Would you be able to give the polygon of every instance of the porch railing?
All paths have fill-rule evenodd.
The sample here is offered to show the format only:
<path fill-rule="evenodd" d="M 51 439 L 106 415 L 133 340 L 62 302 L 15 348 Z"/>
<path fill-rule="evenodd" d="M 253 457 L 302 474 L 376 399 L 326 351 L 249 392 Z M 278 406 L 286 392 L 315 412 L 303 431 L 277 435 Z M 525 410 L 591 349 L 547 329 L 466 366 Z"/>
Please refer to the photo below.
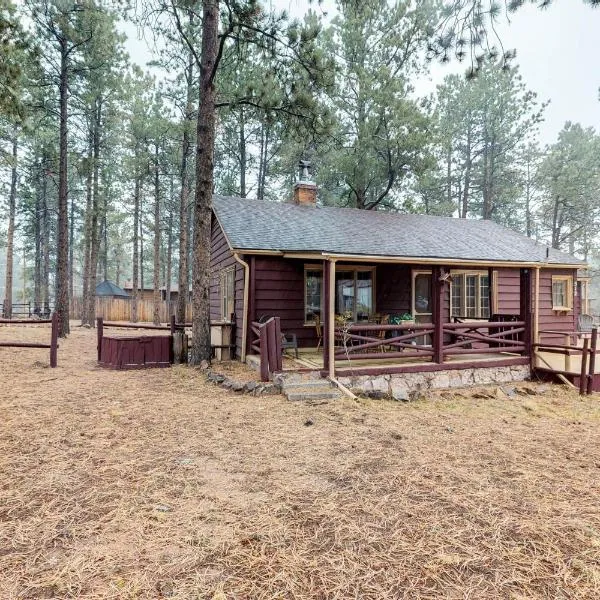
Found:
<path fill-rule="evenodd" d="M 529 350 L 525 339 L 526 329 L 526 321 L 498 321 L 486 322 L 479 321 L 463 323 L 444 323 L 439 333 L 434 324 L 397 325 L 356 324 L 336 328 L 336 345 L 334 356 L 336 360 L 363 360 L 404 358 L 420 358 L 434 362 L 443 362 L 445 357 L 467 354 L 471 355 L 501 353 L 528 355 Z"/>
<path fill-rule="evenodd" d="M 252 350 L 260 355 L 260 366 L 261 380 L 265 382 L 269 380 L 272 373 L 282 371 L 281 329 L 279 317 L 272 317 L 263 323 L 259 322 L 251 322 L 251 331 L 254 335 L 251 345 Z"/>

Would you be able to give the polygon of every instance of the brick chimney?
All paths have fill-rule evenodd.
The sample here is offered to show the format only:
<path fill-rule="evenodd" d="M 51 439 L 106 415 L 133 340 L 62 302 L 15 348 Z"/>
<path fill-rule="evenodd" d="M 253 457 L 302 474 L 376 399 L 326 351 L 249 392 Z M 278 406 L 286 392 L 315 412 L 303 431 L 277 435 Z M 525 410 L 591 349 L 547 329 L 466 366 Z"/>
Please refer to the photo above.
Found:
<path fill-rule="evenodd" d="M 304 206 L 316 206 L 317 192 L 317 187 L 315 183 L 311 181 L 309 173 L 310 163 L 309 161 L 301 160 L 299 164 L 300 172 L 300 180 L 294 184 L 293 193 L 293 200 L 294 204 Z"/>

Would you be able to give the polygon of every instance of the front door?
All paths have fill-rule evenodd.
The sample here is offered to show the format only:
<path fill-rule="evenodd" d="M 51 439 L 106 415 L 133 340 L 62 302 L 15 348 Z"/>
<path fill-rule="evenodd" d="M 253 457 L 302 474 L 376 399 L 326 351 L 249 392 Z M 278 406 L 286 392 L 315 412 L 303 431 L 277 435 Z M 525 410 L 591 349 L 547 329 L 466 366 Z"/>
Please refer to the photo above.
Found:
<path fill-rule="evenodd" d="M 432 271 L 413 271 L 412 300 L 412 313 L 414 317 L 415 324 L 432 323 Z M 425 335 L 415 339 L 418 345 L 431 345 L 431 335 Z"/>

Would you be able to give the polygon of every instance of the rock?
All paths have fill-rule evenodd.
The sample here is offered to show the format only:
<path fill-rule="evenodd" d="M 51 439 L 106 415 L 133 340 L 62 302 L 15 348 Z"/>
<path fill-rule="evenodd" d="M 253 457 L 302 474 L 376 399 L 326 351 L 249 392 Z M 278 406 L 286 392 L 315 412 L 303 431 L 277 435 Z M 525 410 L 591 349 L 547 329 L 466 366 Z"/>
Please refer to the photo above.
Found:
<path fill-rule="evenodd" d="M 250 381 L 246 383 L 244 387 L 244 391 L 247 393 L 251 393 L 258 387 L 258 383 L 254 381 Z"/>
<path fill-rule="evenodd" d="M 386 395 L 389 391 L 389 382 L 385 377 L 381 376 L 382 377 L 376 377 L 371 379 L 371 389 L 376 392 L 380 392 Z"/>
<path fill-rule="evenodd" d="M 397 401 L 401 401 L 405 402 L 409 400 L 409 392 L 407 388 L 402 386 L 392 386 L 392 398 Z"/>
<path fill-rule="evenodd" d="M 367 392 L 367 397 L 372 398 L 370 399 L 380 400 L 384 399 L 387 395 L 383 392 L 378 390 L 374 390 Z"/>
<path fill-rule="evenodd" d="M 516 391 L 514 387 L 513 387 L 504 386 L 499 389 L 508 397 L 511 398 L 515 397 L 516 393 Z"/>
<path fill-rule="evenodd" d="M 427 399 L 427 396 L 419 389 L 415 390 L 410 391 L 408 397 L 409 401 L 413 402 L 425 400 Z"/>
<path fill-rule="evenodd" d="M 159 504 L 154 507 L 155 510 L 159 512 L 171 512 L 172 508 L 171 507 L 167 505 Z"/>
<path fill-rule="evenodd" d="M 202 360 L 200 364 L 200 369 L 202 370 L 206 370 L 209 368 L 209 364 L 208 361 L 204 360 Z"/>
<path fill-rule="evenodd" d="M 227 378 L 222 382 L 222 386 L 227 389 L 233 388 L 232 387 L 234 383 L 233 380 Z"/>
<path fill-rule="evenodd" d="M 314 425 L 314 421 L 313 420 L 309 418 L 304 422 L 304 426 L 310 426 Z"/>
<path fill-rule="evenodd" d="M 242 383 L 237 381 L 233 381 L 231 387 L 232 391 L 238 392 L 242 392 L 244 390 L 245 384 Z"/>
<path fill-rule="evenodd" d="M 281 388 L 277 385 L 272 383 L 266 383 L 261 386 L 262 388 L 260 395 L 276 395 L 280 393 L 281 392 Z"/>

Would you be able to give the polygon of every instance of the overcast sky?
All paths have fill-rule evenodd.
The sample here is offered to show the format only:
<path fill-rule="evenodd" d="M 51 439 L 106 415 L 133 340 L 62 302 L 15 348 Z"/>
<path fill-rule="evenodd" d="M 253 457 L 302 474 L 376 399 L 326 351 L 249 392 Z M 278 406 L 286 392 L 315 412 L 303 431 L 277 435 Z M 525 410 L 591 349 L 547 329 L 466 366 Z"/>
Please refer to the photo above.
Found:
<path fill-rule="evenodd" d="M 600 86 L 600 9 L 592 9 L 580 0 L 555 0 L 550 8 L 541 11 L 534 5 L 528 5 L 511 16 L 510 24 L 504 18 L 499 31 L 504 47 L 518 50 L 516 60 L 528 88 L 537 93 L 541 101 L 551 100 L 545 114 L 545 121 L 540 128 L 540 141 L 544 144 L 553 142 L 566 121 L 571 120 L 600 130 L 600 104 L 598 90 Z M 418 85 L 418 90 L 427 93 L 431 92 L 447 73 L 464 71 L 464 67 L 456 63 L 448 65 L 432 65 L 430 77 Z M 266 0 L 267 4 L 279 10 L 287 10 L 291 15 L 301 17 L 309 7 L 307 0 Z M 133 60 L 142 63 L 150 58 L 143 42 L 131 39 L 128 48 Z M 332 0 L 325 0 L 320 9 L 313 3 L 316 10 L 326 10 L 333 5 Z M 127 28 L 130 36 L 134 30 Z"/>

